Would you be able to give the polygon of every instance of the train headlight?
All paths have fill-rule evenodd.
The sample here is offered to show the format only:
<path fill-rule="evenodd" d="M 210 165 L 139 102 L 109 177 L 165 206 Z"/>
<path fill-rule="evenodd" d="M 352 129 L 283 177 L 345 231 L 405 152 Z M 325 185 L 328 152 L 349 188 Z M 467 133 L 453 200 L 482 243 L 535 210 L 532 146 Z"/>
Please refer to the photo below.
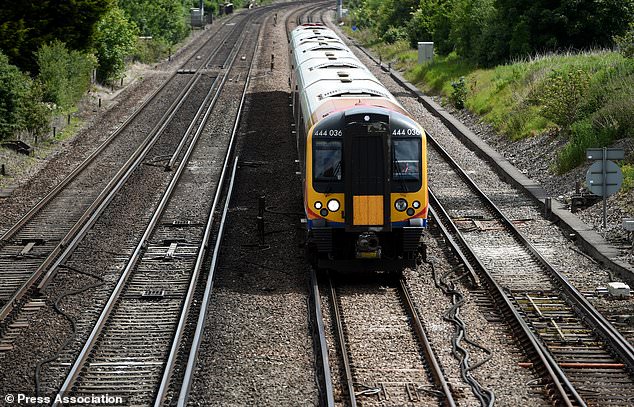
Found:
<path fill-rule="evenodd" d="M 321 209 L 323 205 L 322 204 L 320 201 L 316 201 L 314 204 L 314 206 L 317 210 Z"/>
<path fill-rule="evenodd" d="M 320 210 L 320 214 L 322 217 L 326 217 L 328 214 L 328 210 L 324 208 Z"/>
<path fill-rule="evenodd" d="M 418 201 L 413 201 L 412 206 L 413 208 L 418 209 L 420 206 L 420 202 Z"/>
<path fill-rule="evenodd" d="M 339 210 L 340 206 L 340 205 L 339 201 L 335 199 L 332 199 L 328 201 L 327 206 L 328 210 L 332 212 L 335 212 Z"/>
<path fill-rule="evenodd" d="M 407 212 L 406 212 L 408 216 L 413 216 L 415 212 L 416 211 L 412 208 L 407 209 Z"/>
<path fill-rule="evenodd" d="M 395 201 L 395 206 L 396 210 L 401 212 L 406 210 L 408 206 L 408 203 L 405 199 L 401 198 L 400 198 Z"/>

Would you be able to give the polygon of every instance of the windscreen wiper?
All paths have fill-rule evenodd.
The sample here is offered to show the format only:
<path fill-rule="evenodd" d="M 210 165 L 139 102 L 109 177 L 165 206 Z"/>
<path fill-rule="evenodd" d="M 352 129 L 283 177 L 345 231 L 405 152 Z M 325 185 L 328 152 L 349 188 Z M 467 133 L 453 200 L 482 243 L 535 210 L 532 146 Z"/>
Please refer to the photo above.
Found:
<path fill-rule="evenodd" d="M 409 192 L 407 185 L 403 177 L 404 173 L 403 171 L 402 173 L 398 159 L 397 161 L 394 152 L 392 162 L 393 165 L 396 169 L 396 174 L 399 181 L 402 187 L 403 192 Z"/>
<path fill-rule="evenodd" d="M 339 181 L 337 178 L 340 172 L 341 168 L 341 164 L 342 160 L 339 160 L 336 165 L 333 171 L 333 174 L 331 178 L 328 182 L 328 185 L 325 193 L 328 194 L 332 192 L 333 186 L 335 181 Z"/>

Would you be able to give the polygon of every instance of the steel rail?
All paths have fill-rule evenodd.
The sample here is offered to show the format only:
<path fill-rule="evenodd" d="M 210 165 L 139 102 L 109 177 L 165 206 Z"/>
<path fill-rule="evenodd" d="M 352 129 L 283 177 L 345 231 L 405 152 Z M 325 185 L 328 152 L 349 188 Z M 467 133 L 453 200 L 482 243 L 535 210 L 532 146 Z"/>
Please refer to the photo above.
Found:
<path fill-rule="evenodd" d="M 155 406 L 159 407 L 166 397 L 178 354 L 179 348 L 185 333 L 186 324 L 190 311 L 198 278 L 208 251 L 216 208 L 220 200 L 220 192 L 223 187 L 225 171 L 229 158 L 233 153 L 234 139 L 237 132 L 237 127 L 234 122 L 232 134 L 228 148 L 221 176 L 211 208 L 209 212 L 209 220 L 207 223 L 199 252 L 197 256 L 190 287 L 191 295 L 188 295 L 182 310 L 180 320 L 170 352 L 163 377 L 159 388 L 155 402 Z M 254 62 L 256 50 L 254 50 L 252 60 L 247 75 L 243 92 L 245 96 L 249 84 L 249 80 Z M 238 54 L 245 41 L 245 37 L 243 37 L 228 67 L 232 67 Z M 242 102 L 237 113 L 235 122 L 239 122 L 242 108 Z M 220 87 L 223 87 L 228 76 L 228 72 L 224 74 Z M 212 110 L 211 106 L 205 116 L 204 123 Z M 214 97 L 213 105 L 219 96 L 219 91 Z M 202 131 L 202 125 L 197 133 L 197 137 Z"/>
<path fill-rule="evenodd" d="M 135 269 L 137 263 L 141 258 L 143 250 L 147 247 L 150 235 L 153 233 L 164 211 L 168 204 L 184 170 L 186 169 L 188 163 L 188 159 L 195 146 L 193 140 L 185 158 L 181 162 L 165 192 L 151 219 L 117 283 L 103 310 L 93 328 L 88 338 L 58 393 L 59 395 L 63 395 L 67 393 L 80 374 L 82 368 L 90 355 L 91 351 L 95 345 L 96 341 L 106 324 L 108 318 L 111 314 L 129 278 Z M 54 403 L 54 407 L 60 404 Z"/>
<path fill-rule="evenodd" d="M 339 307 L 339 302 L 335 287 L 332 282 L 332 278 L 328 275 L 329 291 L 333 307 L 333 313 L 339 346 L 344 367 L 348 393 L 348 398 L 350 403 L 350 407 L 356 407 L 357 405 L 355 392 L 350 362 L 348 356 L 344 333 L 343 332 L 343 325 Z"/>
<path fill-rule="evenodd" d="M 221 236 L 220 231 L 214 249 L 211 268 L 208 275 L 193 341 L 188 355 L 186 369 L 178 399 L 178 405 L 186 405 L 189 396 L 198 354 L 202 339 L 202 333 L 205 327 L 207 310 L 210 300 L 213 284 L 214 274 L 220 248 Z M 228 149 L 228 153 L 223 164 L 223 168 L 219 183 L 220 186 L 224 185 L 224 181 L 231 153 L 233 152 L 236 136 L 245 102 L 246 96 L 255 62 L 257 51 L 256 47 L 247 75 L 246 81 L 240 101 L 234 124 Z M 210 212 L 209 223 L 213 222 L 213 216 L 215 211 L 215 207 L 220 198 L 222 188 L 219 187 L 214 198 L 214 203 Z M 232 188 L 236 169 L 235 165 L 229 188 Z M 263 24 L 259 29 L 257 38 L 259 39 Z M 224 227 L 224 221 L 221 222 L 221 231 Z M 223 215 L 223 219 L 226 214 L 226 206 Z M 230 198 L 230 193 L 227 199 L 227 205 Z M 209 241 L 209 235 L 205 238 Z"/>
<path fill-rule="evenodd" d="M 585 318 L 603 337 L 627 364 L 630 371 L 634 371 L 634 346 L 621 335 L 612 324 L 599 313 L 565 276 L 554 267 L 524 235 L 499 208 L 477 185 L 433 137 L 429 136 L 428 139 L 436 150 L 455 168 L 460 176 L 469 186 L 500 218 L 509 231 L 526 247 L 557 285 L 564 290 L 566 297 Z"/>
<path fill-rule="evenodd" d="M 207 108 L 205 115 L 167 189 L 153 216 L 130 259 L 100 316 L 60 390 L 58 394 L 63 394 L 69 391 L 71 386 L 77 379 L 81 373 L 81 369 L 85 364 L 96 341 L 104 327 L 115 306 L 117 301 L 124 289 L 125 285 L 141 258 L 143 250 L 147 247 L 150 236 L 154 231 L 169 202 L 182 174 L 186 168 L 190 157 L 202 132 L 217 99 L 218 91 Z M 188 308 L 191 303 L 196 285 L 197 274 L 200 269 L 200 265 L 197 260 L 197 268 L 196 273 L 192 273 L 188 293 L 185 300 Z M 158 405 L 165 395 L 166 387 L 160 386 L 161 398 L 156 399 Z M 182 335 L 182 329 L 184 324 L 183 317 L 179 321 L 178 333 Z M 168 360 L 171 366 L 169 370 L 170 375 L 173 367 L 173 358 L 171 354 Z M 231 154 L 233 142 L 231 142 L 228 150 L 227 157 Z M 244 42 L 244 37 L 239 44 L 236 48 L 240 48 Z M 212 93 L 213 87 L 205 99 L 207 101 Z M 218 88 L 222 90 L 224 79 Z M 163 374 L 164 381 L 170 378 Z M 195 116 L 192 121 L 197 121 L 199 117 Z M 204 235 L 209 236 L 209 232 L 207 229 Z M 239 111 L 235 119 L 239 121 Z M 236 53 L 230 64 L 233 65 Z M 183 139 L 188 137 L 187 131 Z M 204 252 L 203 246 L 199 252 Z M 218 189 L 223 188 L 220 183 Z M 180 341 L 180 337 L 173 345 Z"/>
<path fill-rule="evenodd" d="M 219 231 L 217 236 L 212 258 L 211 266 L 201 307 L 199 317 L 199 323 L 197 324 L 193 342 L 188 359 L 184 378 L 178 400 L 178 406 L 185 406 L 189 397 L 198 351 L 202 340 L 202 335 L 205 323 L 207 310 L 211 296 L 211 291 L 213 287 L 213 277 L 215 273 L 224 231 L 224 227 L 229 205 L 233 190 L 234 183 L 238 165 L 238 157 L 236 157 L 234 163 L 227 196 L 220 223 Z"/>
<path fill-rule="evenodd" d="M 447 228 L 441 230 L 447 231 L 448 236 L 454 235 L 455 239 L 447 239 L 450 244 L 454 247 L 454 250 L 467 254 L 473 258 L 470 262 L 467 258 L 468 264 L 475 265 L 477 269 L 483 271 L 482 275 L 489 288 L 499 294 L 499 298 L 503 299 L 505 308 L 504 311 L 511 316 L 512 320 L 519 326 L 524 337 L 528 339 L 532 348 L 537 355 L 538 361 L 546 370 L 560 396 L 561 400 L 566 406 L 571 407 L 574 405 L 565 388 L 572 394 L 576 401 L 583 405 L 584 403 L 574 387 L 569 381 L 566 375 L 543 344 L 535 336 L 529 326 L 508 298 L 503 289 L 487 271 L 486 267 L 482 262 L 475 254 L 464 238 L 462 234 L 450 219 L 446 212 L 439 209 L 435 211 L 434 219 L 439 223 L 446 224 Z M 440 208 L 442 207 L 436 198 L 432 190 L 430 188 L 428 192 L 430 208 Z"/>
<path fill-rule="evenodd" d="M 571 389 L 575 399 L 580 400 L 580 397 L 561 369 L 554 360 L 550 354 L 541 343 L 532 333 L 531 329 L 504 294 L 503 290 L 495 280 L 488 274 L 484 273 L 486 283 L 493 287 L 500 293 L 505 303 L 507 312 L 511 313 L 512 317 L 519 326 L 538 356 L 539 360 L 547 371 L 552 380 L 554 385 L 562 398 L 563 403 L 568 407 L 573 406 L 572 402 L 564 389 L 562 382 Z M 447 227 L 440 220 L 445 216 L 450 219 L 443 207 L 438 203 L 431 189 L 429 189 L 429 204 L 430 214 L 436 219 L 441 231 L 446 237 L 448 242 L 465 266 L 471 275 L 477 275 L 471 263 L 466 258 L 466 254 L 473 256 L 476 266 L 481 270 L 486 270 L 485 266 L 473 252 L 453 222 L 447 222 Z M 382 65 L 366 49 L 359 45 L 356 41 L 352 41 L 359 51 L 360 51 L 377 64 Z M 450 228 L 457 237 L 458 243 L 451 235 Z M 433 140 L 430 134 L 426 132 L 427 140 Z"/>
<path fill-rule="evenodd" d="M 138 160 L 144 156 L 149 150 L 148 146 L 154 145 L 158 138 L 156 132 L 164 130 L 173 115 L 166 119 L 171 109 L 176 109 L 175 105 L 180 106 L 201 75 L 197 74 L 191 78 L 153 129 L 149 132 L 148 136 L 135 151 L 124 165 L 115 175 L 84 213 L 48 255 L 44 261 L 22 285 L 0 310 L 0 322 L 4 323 L 5 319 L 18 307 L 22 299 L 40 279 L 46 270 L 61 254 L 66 259 L 71 252 L 69 245 L 74 248 L 88 230 L 87 226 L 94 217 L 95 211 L 103 210 L 105 201 L 109 203 L 112 198 L 108 199 L 110 188 L 122 186 L 121 179 L 128 179 L 129 175 L 126 171 L 126 165 L 138 166 Z M 25 225 L 86 169 L 130 124 L 157 96 L 172 80 L 178 74 L 174 71 L 164 83 L 145 99 L 141 106 L 127 119 L 100 146 L 30 210 L 15 224 L 0 237 L 0 244 L 8 242 Z M 45 289 L 53 274 L 50 270 L 44 278 L 45 284 L 38 284 L 37 290 Z M 204 66 L 219 52 L 219 46 L 199 66 Z M 195 53 L 197 53 L 211 42 L 211 38 L 200 46 Z M 227 36 L 238 30 L 236 25 Z M 60 266 L 61 261 L 57 261 L 54 267 Z M 77 235 L 78 231 L 82 231 L 78 240 Z"/>
<path fill-rule="evenodd" d="M 462 170 L 461 176 L 474 186 L 476 193 L 480 194 L 484 199 L 489 201 L 496 211 L 500 213 L 504 223 L 509 226 L 512 231 L 520 241 L 526 242 L 526 246 L 539 262 L 543 264 L 549 271 L 561 288 L 563 288 L 580 311 L 588 316 L 593 325 L 597 328 L 608 342 L 616 344 L 614 349 L 620 356 L 626 360 L 630 371 L 634 371 L 634 346 L 621 335 L 607 319 L 605 319 L 573 285 L 569 281 L 565 276 L 556 270 L 526 238 L 521 232 L 514 227 L 510 221 L 477 186 Z M 370 53 L 354 41 L 355 46 L 369 58 L 379 65 L 380 63 Z M 436 142 L 431 136 L 427 138 L 433 143 Z M 446 151 L 442 150 L 447 156 Z"/>
<path fill-rule="evenodd" d="M 51 266 L 37 286 L 37 290 L 41 292 L 45 290 L 56 275 L 58 267 L 70 256 L 116 195 L 126 183 L 129 178 L 143 161 L 151 149 L 156 143 L 189 95 L 200 78 L 200 76 L 196 76 L 190 87 L 183 90 L 179 96 L 170 107 L 163 118 L 156 125 L 149 134 L 151 138 L 143 146 L 144 148 L 130 158 L 102 191 L 86 212 L 86 219 L 81 218 L 81 230 L 69 232 L 68 236 L 73 239 L 69 242 L 64 240 L 60 243 L 60 247 L 64 249 L 63 253 L 56 257 L 55 263 Z M 39 267 L 36 273 L 41 274 L 51 263 Z"/>
<path fill-rule="evenodd" d="M 56 262 L 62 253 L 64 259 L 70 255 L 78 242 L 83 238 L 98 216 L 113 199 L 115 194 L 124 184 L 158 140 L 178 108 L 184 101 L 196 82 L 192 80 L 190 86 L 183 89 L 177 98 L 141 144 L 99 194 L 92 203 L 46 258 L 16 292 L 10 301 L 5 304 L 0 311 L 0 322 L 8 317 L 15 308 L 19 305 L 19 301 L 32 289 L 34 284 L 39 282 L 37 289 L 42 290 L 46 287 L 55 273 L 56 268 L 61 262 Z M 49 269 L 52 263 L 56 263 L 54 269 Z M 43 274 L 48 270 L 47 275 Z"/>
<path fill-rule="evenodd" d="M 434 224 L 439 227 L 440 231 L 452 248 L 454 253 L 462 264 L 466 268 L 472 284 L 476 288 L 480 286 L 480 281 L 477 273 L 467 258 L 466 255 L 457 242 L 456 242 L 451 234 L 454 230 L 457 231 L 454 224 L 450 223 L 447 227 L 442 221 L 438 221 Z M 429 213 L 432 219 L 440 220 L 441 219 L 451 219 L 443 206 L 438 206 L 437 209 L 429 205 Z M 448 230 L 452 228 L 452 231 Z"/>
<path fill-rule="evenodd" d="M 321 371 L 323 383 L 318 387 L 322 388 L 322 400 L 327 407 L 335 407 L 334 395 L 334 391 L 330 366 L 328 352 L 328 347 L 321 304 L 321 297 L 315 270 L 311 268 L 310 283 L 313 306 L 314 327 L 318 339 L 316 345 L 319 349 L 319 357 L 321 361 L 319 368 Z"/>
<path fill-rule="evenodd" d="M 402 297 L 405 301 L 404 303 L 406 310 L 412 318 L 411 322 L 417 335 L 419 342 L 423 347 L 425 359 L 427 360 L 433 379 L 438 387 L 441 388 L 445 399 L 445 405 L 452 407 L 457 406 L 439 363 L 429 341 L 425 330 L 422 324 L 420 316 L 410 295 L 405 278 L 399 278 L 399 290 Z"/>
<path fill-rule="evenodd" d="M 171 81 L 179 73 L 175 71 L 155 90 L 148 96 L 144 100 L 138 109 L 137 109 L 95 150 L 81 163 L 34 206 L 8 230 L 0 237 L 0 244 L 4 244 L 53 198 L 62 190 L 80 173 L 133 121 L 147 106 Z M 208 45 L 209 39 L 196 50 L 195 54 Z M 219 46 L 208 59 L 213 58 L 220 48 Z M 208 61 L 202 61 L 199 67 L 204 66 Z M 190 62 L 188 60 L 181 67 Z M 190 84 L 188 83 L 185 88 Z"/>
<path fill-rule="evenodd" d="M 403 299 L 406 310 L 412 317 L 412 324 L 418 338 L 419 342 L 422 346 L 424 351 L 424 355 L 430 368 L 433 379 L 438 387 L 441 388 L 445 398 L 445 404 L 449 406 L 456 406 L 453 396 L 429 341 L 423 326 L 418 312 L 415 307 L 405 281 L 402 277 L 399 281 L 399 291 Z M 474 285 L 479 285 L 477 275 L 473 269 L 466 261 L 464 264 L 468 271 Z M 326 11 L 322 11 L 319 16 L 320 20 L 325 23 L 323 16 Z M 458 248 L 457 254 L 463 258 L 465 257 Z M 441 223 L 440 228 L 444 227 Z M 448 236 L 449 240 L 452 237 Z"/>
<path fill-rule="evenodd" d="M 556 284 L 567 294 L 567 298 L 576 306 L 577 311 L 586 316 L 590 322 L 617 354 L 627 361 L 628 368 L 631 372 L 634 368 L 633 347 L 589 302 L 568 280 L 565 276 L 554 269 L 543 257 L 539 252 L 495 205 L 497 211 L 501 214 L 503 223 L 509 227 L 520 241 L 524 241 L 531 254 L 542 264 L 547 264 L 546 268 L 552 270 L 551 276 Z M 500 287 L 493 280 L 492 282 L 500 292 L 509 310 L 513 313 L 514 317 L 525 332 L 531 333 L 530 340 L 532 344 L 540 344 L 540 356 L 551 358 L 549 351 L 537 340 L 533 337 L 529 327 L 510 302 Z M 382 65 L 375 57 L 357 43 L 352 41 L 356 47 L 385 71 L 390 70 Z M 560 370 L 560 366 L 553 359 L 549 362 L 542 362 L 549 371 L 550 376 L 553 377 L 554 370 Z M 449 237 L 448 241 L 453 245 L 455 250 L 460 253 L 460 246 Z M 573 396 L 582 405 L 586 404 L 575 390 Z M 561 370 L 562 380 L 565 384 L 569 380 Z M 486 270 L 480 261 L 475 257 L 481 269 Z M 562 395 L 561 383 L 555 383 Z M 572 405 L 569 398 L 565 404 Z M 489 199 L 480 191 L 487 201 Z M 405 89 L 413 93 L 411 89 Z M 432 210 L 430 205 L 430 214 Z M 465 175 L 470 181 L 469 177 Z"/>
<path fill-rule="evenodd" d="M 173 167 L 181 150 L 184 148 L 186 137 L 183 137 L 180 144 L 177 147 L 172 157 L 166 165 L 166 169 L 169 170 Z M 226 71 L 222 75 L 222 79 L 212 102 L 212 106 L 214 105 L 219 97 L 227 79 L 230 72 Z M 245 37 L 242 37 L 239 46 L 235 48 L 235 52 L 232 51 L 233 57 L 231 58 L 231 53 L 229 56 L 231 60 L 229 64 L 229 70 L 233 65 L 237 57 L 239 49 L 241 48 L 245 41 Z M 186 134 L 190 132 L 195 124 L 193 121 L 188 128 Z M 199 108 L 202 109 L 203 105 Z"/>

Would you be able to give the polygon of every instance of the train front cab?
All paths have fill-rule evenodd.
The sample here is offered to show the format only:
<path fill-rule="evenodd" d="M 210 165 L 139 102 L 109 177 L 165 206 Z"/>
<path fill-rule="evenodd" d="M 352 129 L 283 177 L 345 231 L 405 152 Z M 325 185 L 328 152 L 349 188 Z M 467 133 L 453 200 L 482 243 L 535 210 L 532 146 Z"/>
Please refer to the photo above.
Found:
<path fill-rule="evenodd" d="M 318 267 L 346 271 L 373 270 L 396 271 L 415 266 L 421 234 L 426 226 L 427 210 L 427 185 L 425 136 L 419 125 L 405 116 L 385 109 L 366 106 L 332 114 L 314 126 L 307 136 L 306 161 L 305 206 L 307 214 L 309 252 Z"/>

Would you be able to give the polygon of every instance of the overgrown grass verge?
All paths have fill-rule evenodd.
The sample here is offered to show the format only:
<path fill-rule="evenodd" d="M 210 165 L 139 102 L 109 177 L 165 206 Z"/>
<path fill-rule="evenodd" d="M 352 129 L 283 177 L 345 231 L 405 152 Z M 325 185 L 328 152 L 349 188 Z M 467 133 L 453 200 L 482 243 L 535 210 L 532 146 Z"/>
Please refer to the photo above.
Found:
<path fill-rule="evenodd" d="M 404 41 L 388 44 L 379 43 L 368 32 L 358 33 L 352 35 L 381 56 L 384 62 L 392 62 L 393 67 L 402 71 L 407 79 L 425 92 L 445 96 L 456 105 L 463 103 L 466 108 L 479 115 L 499 132 L 514 140 L 544 134 L 564 138 L 568 141 L 558 155 L 555 172 L 564 173 L 584 163 L 586 148 L 609 146 L 619 139 L 634 138 L 634 60 L 615 52 L 600 50 L 589 52 L 540 55 L 490 69 L 480 69 L 453 54 L 445 57 L 436 56 L 434 62 L 418 66 L 416 52 L 410 49 Z M 622 164 L 625 180 L 623 189 L 634 190 L 634 154 L 630 153 Z M 461 86 L 461 78 L 464 78 L 465 93 Z"/>

